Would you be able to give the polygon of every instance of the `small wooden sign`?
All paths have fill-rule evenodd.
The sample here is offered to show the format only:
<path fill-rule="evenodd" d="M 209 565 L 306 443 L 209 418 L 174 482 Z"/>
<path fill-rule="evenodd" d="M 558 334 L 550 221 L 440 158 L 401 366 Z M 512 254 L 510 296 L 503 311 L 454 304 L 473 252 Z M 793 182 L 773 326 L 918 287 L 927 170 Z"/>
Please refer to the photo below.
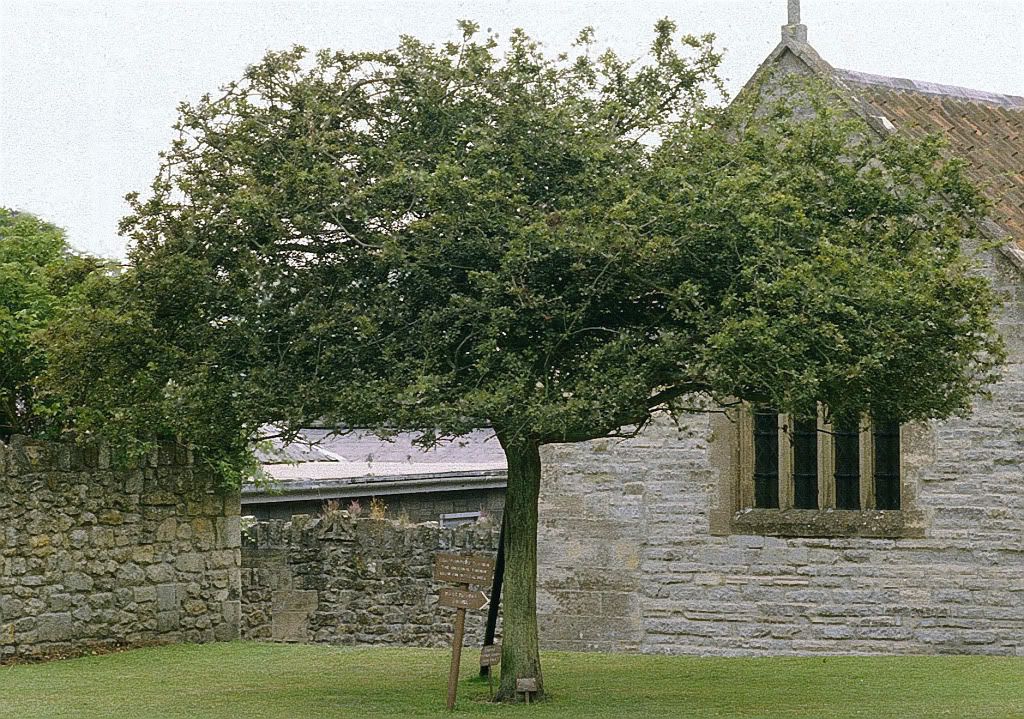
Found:
<path fill-rule="evenodd" d="M 494 558 L 484 555 L 472 555 L 438 554 L 435 558 L 435 579 L 458 584 L 473 584 L 479 586 L 485 586 L 490 585 L 494 570 L 495 562 Z"/>
<path fill-rule="evenodd" d="M 462 589 L 446 587 L 440 589 L 439 598 L 439 604 L 442 606 L 451 607 L 459 609 L 472 609 L 476 610 L 485 607 L 488 603 L 488 597 L 481 591 L 473 591 Z"/>
<path fill-rule="evenodd" d="M 516 684 L 516 691 L 525 695 L 525 700 L 528 705 L 530 702 L 531 694 L 538 691 L 537 681 L 536 678 L 518 678 Z"/>
<path fill-rule="evenodd" d="M 501 654 L 502 648 L 500 644 L 484 645 L 480 653 L 480 666 L 492 666 L 500 664 L 501 660 Z"/>
<path fill-rule="evenodd" d="M 533 693 L 537 692 L 537 682 L 536 678 L 518 678 L 516 684 L 518 693 Z"/>

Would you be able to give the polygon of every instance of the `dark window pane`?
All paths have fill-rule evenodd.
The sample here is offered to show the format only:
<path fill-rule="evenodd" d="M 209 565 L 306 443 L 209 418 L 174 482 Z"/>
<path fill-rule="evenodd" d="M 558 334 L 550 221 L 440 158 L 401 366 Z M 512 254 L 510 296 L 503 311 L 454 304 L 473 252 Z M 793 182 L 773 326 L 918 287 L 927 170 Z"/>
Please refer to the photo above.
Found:
<path fill-rule="evenodd" d="M 793 429 L 794 471 L 794 507 L 802 509 L 818 509 L 818 445 L 817 424 L 815 419 L 795 420 Z"/>
<path fill-rule="evenodd" d="M 836 507 L 840 509 L 860 509 L 860 499 L 859 430 L 856 420 L 836 423 L 834 435 L 835 458 Z"/>
<path fill-rule="evenodd" d="M 874 444 L 875 464 L 874 468 L 875 484 L 875 505 L 877 509 L 896 510 L 900 509 L 900 443 L 898 422 L 879 422 L 874 427 Z"/>
<path fill-rule="evenodd" d="M 778 414 L 771 410 L 757 410 L 754 415 L 754 466 L 755 508 L 779 508 L 778 421 Z"/>

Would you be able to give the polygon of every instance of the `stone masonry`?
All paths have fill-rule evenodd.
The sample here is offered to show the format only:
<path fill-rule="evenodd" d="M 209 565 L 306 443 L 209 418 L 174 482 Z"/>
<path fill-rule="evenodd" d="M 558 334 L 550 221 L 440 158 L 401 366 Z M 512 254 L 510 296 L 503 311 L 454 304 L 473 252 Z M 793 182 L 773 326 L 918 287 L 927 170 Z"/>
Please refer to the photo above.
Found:
<path fill-rule="evenodd" d="M 290 521 L 272 520 L 259 522 L 245 531 L 242 553 L 242 638 L 248 639 L 339 644 L 361 644 L 438 647 L 451 645 L 455 610 L 437 606 L 439 588 L 446 585 L 433 580 L 434 557 L 438 552 L 496 554 L 499 530 L 492 524 L 481 523 L 441 529 L 434 523 L 407 525 L 388 519 L 352 518 L 343 510 L 316 517 L 296 515 Z M 482 643 L 486 611 L 469 611 L 466 623 L 466 644 Z"/>
<path fill-rule="evenodd" d="M 215 492 L 211 482 L 194 467 L 189 451 L 167 448 L 154 453 L 146 464 L 132 469 L 113 469 L 105 453 L 14 437 L 9 444 L 0 443 L 0 661 L 79 653 L 88 649 L 176 642 L 198 642 L 237 639 L 239 623 L 239 504 L 237 494 Z"/>
<path fill-rule="evenodd" d="M 665 420 L 634 440 L 609 440 L 544 448 L 539 557 L 539 605 L 542 641 L 548 648 L 718 655 L 841 654 L 992 654 L 1024 656 L 1024 275 L 1000 253 L 986 253 L 984 271 L 1007 300 L 999 324 L 1009 349 L 1009 360 L 990 400 L 979 400 L 971 417 L 913 428 L 904 449 L 904 464 L 913 480 L 912 500 L 922 519 L 922 536 L 891 538 L 783 537 L 713 531 L 735 447 L 719 415 L 690 417 L 681 430 Z"/>

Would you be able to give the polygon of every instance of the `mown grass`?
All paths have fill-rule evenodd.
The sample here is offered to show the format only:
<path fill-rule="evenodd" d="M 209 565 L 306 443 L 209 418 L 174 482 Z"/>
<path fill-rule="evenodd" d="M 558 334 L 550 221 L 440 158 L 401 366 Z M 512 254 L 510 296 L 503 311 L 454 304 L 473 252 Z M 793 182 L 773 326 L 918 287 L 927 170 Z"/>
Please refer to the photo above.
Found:
<path fill-rule="evenodd" d="M 645 719 L 698 717 L 719 719 L 806 718 L 932 719 L 939 717 L 1010 719 L 1024 717 L 1024 659 L 975 657 L 803 658 L 732 659 L 556 653 L 542 655 L 549 700 L 530 707 L 489 705 L 487 683 L 476 677 L 476 651 L 465 651 L 456 715 L 473 717 L 602 718 L 641 717 Z M 247 719 L 343 718 L 370 717 L 377 719 L 443 716 L 449 654 L 443 650 L 351 648 L 243 643 L 172 646 L 35 665 L 0 667 L 0 717 L 100 719 L 130 718 Z"/>

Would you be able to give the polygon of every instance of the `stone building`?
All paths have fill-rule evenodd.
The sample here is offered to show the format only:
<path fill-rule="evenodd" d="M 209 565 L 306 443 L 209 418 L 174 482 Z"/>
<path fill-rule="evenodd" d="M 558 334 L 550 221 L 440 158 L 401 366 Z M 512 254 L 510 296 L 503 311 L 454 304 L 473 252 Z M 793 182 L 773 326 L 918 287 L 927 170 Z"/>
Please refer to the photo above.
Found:
<path fill-rule="evenodd" d="M 817 76 L 834 85 L 851 109 L 879 133 L 942 133 L 992 200 L 994 220 L 982 229 L 1002 246 L 980 255 L 981 270 L 1007 298 L 998 320 L 1010 354 L 1002 380 L 968 419 L 898 427 L 794 427 L 789 431 L 787 417 L 738 410 L 691 417 L 682 431 L 664 421 L 637 438 L 544 447 L 539 558 L 539 605 L 542 640 L 549 648 L 727 655 L 838 653 L 980 653 L 1024 656 L 1024 98 L 834 69 L 807 43 L 807 28 L 799 22 L 799 2 L 792 1 L 782 40 L 750 81 L 772 82 L 791 73 Z"/>

